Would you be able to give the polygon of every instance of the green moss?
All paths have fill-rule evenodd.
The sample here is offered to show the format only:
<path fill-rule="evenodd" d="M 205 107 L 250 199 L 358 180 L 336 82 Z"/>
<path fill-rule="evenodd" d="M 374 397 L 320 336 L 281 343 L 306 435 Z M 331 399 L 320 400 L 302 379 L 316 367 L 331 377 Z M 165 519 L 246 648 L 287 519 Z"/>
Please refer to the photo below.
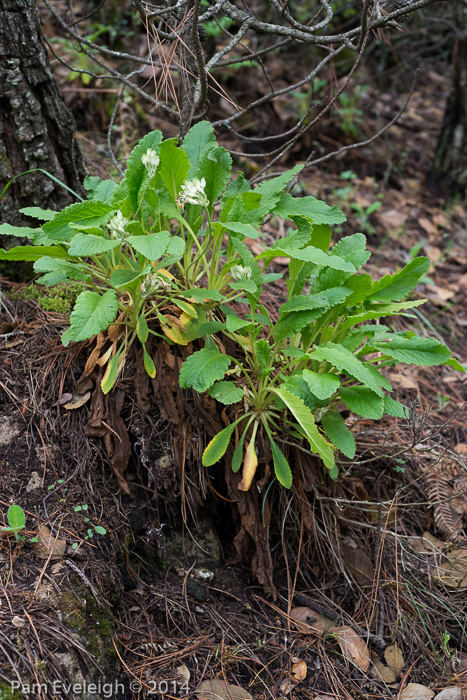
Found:
<path fill-rule="evenodd" d="M 14 300 L 36 300 L 44 310 L 64 314 L 69 314 L 78 296 L 84 288 L 82 284 L 77 283 L 61 284 L 49 288 L 33 282 L 17 291 L 10 291 L 7 296 Z"/>
<path fill-rule="evenodd" d="M 70 588 L 64 588 L 61 593 L 59 601 L 59 606 L 62 614 L 63 622 L 80 636 L 87 651 L 92 654 L 97 664 L 102 668 L 112 669 L 119 660 L 111 639 L 116 637 L 116 630 L 112 613 L 109 607 L 104 604 L 98 605 L 95 598 L 77 580 L 73 578 Z"/>
<path fill-rule="evenodd" d="M 0 681 L 0 700 L 22 700 L 22 696 L 18 689 L 13 690 L 11 689 L 11 685 L 1 680 Z"/>

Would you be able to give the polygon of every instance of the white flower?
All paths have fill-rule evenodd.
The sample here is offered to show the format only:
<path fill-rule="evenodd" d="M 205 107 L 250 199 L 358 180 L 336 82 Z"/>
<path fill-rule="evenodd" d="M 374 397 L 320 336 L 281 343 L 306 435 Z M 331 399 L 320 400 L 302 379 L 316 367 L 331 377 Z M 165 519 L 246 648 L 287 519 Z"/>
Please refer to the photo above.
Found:
<path fill-rule="evenodd" d="M 119 210 L 115 216 L 108 222 L 108 227 L 111 234 L 114 238 L 118 238 L 124 241 L 128 235 L 126 231 L 126 227 L 129 223 L 128 219 L 124 218 L 122 212 Z"/>
<path fill-rule="evenodd" d="M 145 278 L 141 284 L 140 288 L 143 295 L 146 296 L 156 291 L 160 288 L 166 289 L 164 288 L 170 287 L 170 283 L 165 279 L 163 275 L 159 276 L 158 273 L 149 273 Z"/>
<path fill-rule="evenodd" d="M 185 182 L 181 187 L 181 191 L 178 198 L 180 204 L 187 202 L 197 205 L 201 205 L 205 207 L 209 205 L 209 201 L 205 193 L 206 182 L 205 178 L 197 179 L 199 178 L 194 178 L 194 179 L 185 181 Z"/>
<path fill-rule="evenodd" d="M 250 279 L 252 275 L 252 271 L 251 267 L 236 264 L 231 267 L 230 273 L 233 279 L 236 280 L 246 279 Z"/>
<path fill-rule="evenodd" d="M 143 154 L 141 158 L 142 162 L 148 171 L 149 176 L 152 178 L 154 175 L 160 162 L 160 159 L 156 151 L 150 148 L 148 148 L 145 154 Z"/>

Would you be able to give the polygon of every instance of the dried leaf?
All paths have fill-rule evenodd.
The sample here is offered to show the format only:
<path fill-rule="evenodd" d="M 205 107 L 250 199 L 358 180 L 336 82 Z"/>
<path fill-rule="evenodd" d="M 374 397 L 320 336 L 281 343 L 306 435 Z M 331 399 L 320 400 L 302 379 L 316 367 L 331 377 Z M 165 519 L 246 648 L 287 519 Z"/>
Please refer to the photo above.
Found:
<path fill-rule="evenodd" d="M 346 658 L 357 666 L 364 674 L 368 671 L 370 664 L 370 653 L 366 643 L 351 627 L 343 626 L 333 632 L 333 635 L 337 640 L 343 654 Z"/>
<path fill-rule="evenodd" d="M 376 679 L 381 681 L 387 684 L 391 684 L 395 683 L 396 679 L 396 674 L 394 670 L 386 666 L 379 660 L 375 660 L 373 663 L 372 674 Z"/>
<path fill-rule="evenodd" d="M 405 665 L 405 660 L 400 649 L 397 645 L 391 645 L 386 648 L 384 653 L 384 657 L 389 668 L 393 670 L 397 675 L 402 671 Z"/>
<path fill-rule="evenodd" d="M 249 490 L 257 469 L 258 463 L 258 459 L 256 454 L 254 441 L 248 444 L 245 454 L 242 476 L 242 479 L 238 485 L 238 489 L 242 491 L 247 491 Z"/>
<path fill-rule="evenodd" d="M 300 681 L 305 679 L 307 675 L 307 666 L 306 662 L 302 661 L 297 662 L 292 664 L 291 670 L 292 674 L 297 681 Z"/>
<path fill-rule="evenodd" d="M 390 373 L 389 376 L 390 381 L 399 384 L 401 388 L 408 389 L 418 389 L 418 383 L 412 377 L 397 373 Z"/>
<path fill-rule="evenodd" d="M 409 683 L 402 691 L 400 695 L 400 700 L 429 700 L 434 697 L 435 693 L 428 688 L 422 685 L 414 683 Z"/>
<path fill-rule="evenodd" d="M 290 617 L 294 620 L 298 630 L 303 634 L 314 634 L 320 637 L 329 629 L 333 626 L 333 622 L 320 614 L 307 607 L 298 607 L 291 610 Z"/>
<path fill-rule="evenodd" d="M 467 588 L 467 549 L 455 549 L 446 555 L 446 560 L 438 564 L 431 572 L 432 577 L 440 582 L 449 588 L 462 590 Z"/>
<path fill-rule="evenodd" d="M 279 688 L 280 692 L 284 695 L 291 693 L 292 689 L 296 686 L 297 682 L 292 679 L 291 677 L 287 677 L 282 680 L 279 686 Z"/>
<path fill-rule="evenodd" d="M 86 392 L 85 394 L 79 395 L 74 395 L 70 401 L 64 405 L 64 409 L 71 410 L 77 409 L 83 406 L 89 400 L 91 396 L 91 392 Z"/>
<path fill-rule="evenodd" d="M 213 680 L 211 681 L 203 681 L 197 688 L 195 692 L 200 700 L 253 700 L 252 696 L 250 693 L 239 686 L 230 684 L 222 680 Z"/>
<path fill-rule="evenodd" d="M 38 542 L 34 543 L 34 550 L 37 556 L 42 559 L 56 560 L 61 558 L 65 555 L 66 549 L 66 541 L 57 539 L 52 535 L 50 530 L 47 526 L 43 525 L 38 529 Z"/>
<path fill-rule="evenodd" d="M 188 683 L 190 679 L 191 675 L 190 671 L 187 667 L 185 664 L 178 666 L 175 670 L 176 675 L 180 677 L 186 682 Z"/>
<path fill-rule="evenodd" d="M 96 345 L 88 359 L 85 366 L 84 372 L 84 376 L 89 376 L 94 369 L 99 358 L 100 351 L 104 343 L 105 339 L 104 333 L 100 332 L 96 339 Z"/>
<path fill-rule="evenodd" d="M 343 559 L 349 572 L 359 584 L 365 585 L 372 584 L 375 576 L 375 572 L 371 560 L 366 553 L 359 549 L 355 549 L 349 546 L 343 545 Z"/>

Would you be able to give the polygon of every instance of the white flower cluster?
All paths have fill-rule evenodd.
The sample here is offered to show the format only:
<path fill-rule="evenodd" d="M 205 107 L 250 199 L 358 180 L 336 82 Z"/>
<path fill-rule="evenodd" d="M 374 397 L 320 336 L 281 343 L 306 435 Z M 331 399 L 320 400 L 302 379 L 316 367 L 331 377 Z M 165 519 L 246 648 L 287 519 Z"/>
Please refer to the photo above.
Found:
<path fill-rule="evenodd" d="M 148 148 L 145 154 L 142 155 L 141 159 L 148 172 L 150 179 L 154 176 L 160 162 L 160 159 L 156 151 L 150 148 Z"/>
<path fill-rule="evenodd" d="M 160 288 L 166 288 L 170 286 L 169 282 L 163 279 L 162 275 L 160 276 L 156 273 L 148 273 L 144 279 L 140 287 L 142 295 L 146 296 L 156 291 Z"/>
<path fill-rule="evenodd" d="M 185 181 L 185 183 L 181 186 L 181 190 L 178 199 L 179 203 L 182 204 L 186 202 L 197 205 L 201 205 L 205 207 L 209 205 L 209 201 L 205 193 L 206 182 L 205 178 L 197 179 L 199 178 L 193 178 L 195 179 Z"/>
<path fill-rule="evenodd" d="M 238 264 L 232 266 L 230 273 L 233 279 L 235 280 L 250 279 L 252 275 L 252 271 L 251 267 L 245 266 Z"/>
<path fill-rule="evenodd" d="M 108 222 L 108 228 L 113 238 L 124 240 L 128 237 L 128 234 L 125 227 L 129 224 L 129 220 L 125 218 L 120 210 L 119 210 L 115 216 Z"/>

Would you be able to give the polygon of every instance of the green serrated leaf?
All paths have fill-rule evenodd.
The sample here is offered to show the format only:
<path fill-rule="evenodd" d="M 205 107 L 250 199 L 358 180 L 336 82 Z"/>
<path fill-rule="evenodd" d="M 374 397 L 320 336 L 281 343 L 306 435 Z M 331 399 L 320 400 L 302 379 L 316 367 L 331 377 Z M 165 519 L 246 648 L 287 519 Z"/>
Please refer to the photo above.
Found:
<path fill-rule="evenodd" d="M 263 182 L 256 187 L 254 191 L 255 194 L 261 194 L 261 201 L 259 207 L 262 218 L 263 218 L 272 211 L 277 203 L 283 195 L 283 191 L 286 185 L 305 167 L 299 163 L 291 169 L 274 178 L 272 178 Z"/>
<path fill-rule="evenodd" d="M 173 203 L 177 199 L 182 185 L 188 177 L 190 169 L 190 162 L 185 151 L 177 147 L 177 138 L 165 140 L 161 145 L 160 154 L 161 161 L 160 168 L 160 175 Z"/>
<path fill-rule="evenodd" d="M 220 302 L 224 300 L 224 296 L 216 290 L 207 289 L 201 288 L 192 288 L 194 289 L 185 290 L 180 292 L 180 295 L 189 299 L 193 299 L 201 304 L 207 300 L 217 301 Z"/>
<path fill-rule="evenodd" d="M 183 151 L 187 154 L 190 164 L 190 169 L 188 173 L 188 178 L 201 177 L 198 171 L 199 165 L 206 153 L 216 146 L 216 141 L 212 125 L 207 121 L 201 121 L 190 128 L 184 139 L 182 146 Z"/>
<path fill-rule="evenodd" d="M 409 409 L 401 403 L 393 399 L 392 397 L 385 395 L 384 400 L 384 413 L 391 416 L 399 418 L 404 418 L 408 419 L 410 414 Z"/>
<path fill-rule="evenodd" d="M 423 275 L 429 270 L 430 264 L 429 258 L 425 257 L 419 257 L 411 261 L 398 273 L 391 275 L 386 275 L 380 280 L 373 283 L 367 298 L 368 301 L 380 301 L 385 302 L 400 301 L 406 297 L 416 286 Z"/>
<path fill-rule="evenodd" d="M 15 247 L 9 250 L 0 249 L 0 260 L 23 261 L 35 261 L 44 257 L 48 257 L 56 259 L 64 259 L 71 260 L 71 258 L 66 250 L 58 245 L 56 246 L 45 247 L 31 246 L 21 246 Z"/>
<path fill-rule="evenodd" d="M 248 293 L 254 294 L 258 288 L 254 281 L 250 279 L 241 279 L 237 281 L 231 282 L 230 281 L 229 286 L 233 289 L 239 291 L 244 291 Z"/>
<path fill-rule="evenodd" d="M 210 389 L 208 393 L 216 400 L 226 405 L 230 405 L 239 402 L 243 397 L 243 388 L 236 386 L 233 382 L 225 381 L 216 382 Z"/>
<path fill-rule="evenodd" d="M 134 270 L 126 268 L 124 269 L 118 269 L 113 272 L 110 278 L 110 284 L 117 288 L 129 285 L 139 278 L 146 275 L 150 269 L 147 265 L 142 270 L 140 269 Z"/>
<path fill-rule="evenodd" d="M 170 234 L 167 230 L 154 233 L 140 236 L 137 235 L 128 237 L 127 241 L 134 249 L 145 257 L 152 261 L 158 261 L 166 251 L 168 247 L 170 239 Z"/>
<path fill-rule="evenodd" d="M 345 287 L 338 287 L 329 289 L 314 294 L 294 296 L 279 308 L 280 317 L 289 312 L 294 311 L 312 310 L 318 308 L 331 308 L 336 305 L 342 303 L 351 292 Z"/>
<path fill-rule="evenodd" d="M 173 236 L 170 240 L 161 263 L 157 266 L 159 267 L 162 263 L 162 266 L 167 267 L 171 266 L 177 262 L 183 257 L 185 250 L 186 244 L 181 237 Z"/>
<path fill-rule="evenodd" d="M 294 197 L 290 194 L 282 193 L 279 201 L 275 208 L 276 215 L 286 219 L 295 216 L 302 216 L 308 218 L 315 224 L 328 224 L 330 225 L 342 223 L 347 219 L 344 213 L 335 206 L 332 207 L 321 201 L 311 196 L 301 197 Z"/>
<path fill-rule="evenodd" d="M 217 381 L 222 380 L 232 360 L 230 356 L 223 354 L 217 350 L 209 350 L 205 348 L 192 354 L 181 366 L 179 377 L 179 383 L 181 388 L 193 388 L 199 393 L 203 393 Z"/>
<path fill-rule="evenodd" d="M 212 206 L 220 196 L 224 190 L 230 178 L 230 174 L 232 163 L 231 157 L 225 149 L 221 147 L 216 147 L 206 151 L 199 164 L 197 170 L 199 177 L 204 177 L 206 181 L 205 193 Z"/>
<path fill-rule="evenodd" d="M 255 239 L 259 237 L 260 233 L 257 229 L 250 224 L 238 222 L 228 221 L 223 224 L 224 228 L 225 228 L 229 231 L 239 234 L 252 239 Z"/>
<path fill-rule="evenodd" d="M 346 425 L 344 420 L 340 413 L 336 411 L 328 411 L 321 420 L 321 423 L 326 434 L 330 441 L 346 456 L 350 459 L 353 459 L 355 455 L 356 449 L 355 439 L 352 433 Z"/>
<path fill-rule="evenodd" d="M 228 313 L 226 316 L 226 325 L 229 332 L 234 333 L 240 329 L 251 324 L 253 322 L 247 319 L 243 319 L 239 317 L 233 313 Z"/>
<path fill-rule="evenodd" d="M 37 237 L 42 234 L 42 228 L 19 227 L 13 226 L 8 223 L 2 223 L 0 226 L 0 235 L 10 236 L 22 238 L 23 237 L 29 238 L 34 241 L 36 241 Z"/>
<path fill-rule="evenodd" d="M 108 290 L 102 296 L 95 292 L 89 291 L 85 291 L 80 294 L 77 299 L 70 318 L 71 325 L 62 337 L 63 344 L 67 345 L 71 340 L 76 342 L 90 338 L 102 331 L 106 330 L 110 324 L 114 321 L 118 308 L 118 304 L 116 294 L 114 290 Z M 63 342 L 65 337 L 66 342 Z"/>
<path fill-rule="evenodd" d="M 270 363 L 272 350 L 268 342 L 264 339 L 259 339 L 255 344 L 254 348 L 254 352 L 261 365 L 262 369 L 265 369 L 268 365 Z"/>
<path fill-rule="evenodd" d="M 102 253 L 114 249 L 120 244 L 119 240 L 110 239 L 88 233 L 77 233 L 71 241 L 68 251 L 71 256 L 90 256 Z"/>
<path fill-rule="evenodd" d="M 357 270 L 361 268 L 368 260 L 371 254 L 366 248 L 366 237 L 361 233 L 357 233 L 343 238 L 333 247 L 332 252 L 348 262 L 352 263 Z"/>
<path fill-rule="evenodd" d="M 19 210 L 19 212 L 26 215 L 37 219 L 41 221 L 48 221 L 52 220 L 55 216 L 57 212 L 53 210 L 47 209 L 43 209 L 39 207 L 31 206 L 33 207 L 25 207 Z M 1 231 L 1 224 L 0 226 L 0 233 Z"/>
<path fill-rule="evenodd" d="M 52 258 L 46 256 L 41 258 L 34 263 L 34 270 L 37 272 L 44 272 L 49 273 L 39 278 L 38 282 L 50 287 L 67 279 L 73 280 L 84 281 L 91 277 L 84 271 L 82 265 L 64 260 Z"/>
<path fill-rule="evenodd" d="M 312 412 L 310 410 L 301 399 L 290 392 L 283 386 L 276 389 L 269 389 L 274 393 L 285 403 L 303 430 L 313 452 L 319 455 L 327 468 L 331 470 L 335 464 L 332 447 L 325 439 L 316 426 Z"/>
<path fill-rule="evenodd" d="M 121 184 L 122 196 L 124 196 L 126 188 L 129 201 L 130 209 L 133 213 L 137 210 L 139 203 L 139 197 L 140 189 L 147 175 L 147 170 L 141 160 L 142 155 L 146 153 L 149 148 L 158 152 L 162 139 L 162 135 L 160 131 L 153 131 L 142 138 L 132 151 L 128 159 L 124 180 Z M 116 189 L 113 194 L 113 199 L 117 194 Z"/>
<path fill-rule="evenodd" d="M 365 418 L 373 419 L 377 420 L 381 418 L 384 412 L 384 394 L 382 398 L 366 386 L 356 386 L 354 387 L 341 387 L 340 392 L 341 397 L 344 402 L 351 411 Z"/>
<path fill-rule="evenodd" d="M 432 366 L 444 364 L 451 358 L 451 351 L 442 343 L 434 338 L 427 338 L 416 336 L 408 338 L 397 336 L 386 342 L 372 342 L 373 347 L 396 360 L 408 364 L 413 364 L 423 366 Z"/>
<path fill-rule="evenodd" d="M 115 210 L 114 206 L 109 203 L 98 201 L 90 200 L 73 204 L 58 212 L 52 220 L 45 223 L 42 228 L 45 234 L 55 241 L 69 241 L 76 235 L 76 231 L 69 227 L 68 223 L 81 224 L 86 227 L 91 226 L 101 226 L 107 223 Z"/>
<path fill-rule="evenodd" d="M 381 387 L 387 386 L 388 382 L 375 368 L 368 364 L 364 364 L 357 358 L 351 352 L 341 345 L 328 342 L 314 349 L 309 355 L 311 359 L 321 361 L 327 361 L 337 369 L 344 372 L 355 379 L 366 385 L 382 398 L 384 394 Z"/>
<path fill-rule="evenodd" d="M 314 396 L 321 400 L 325 400 L 334 394 L 340 386 L 340 379 L 336 374 L 324 373 L 320 374 L 311 370 L 305 369 L 302 373 L 303 379 L 305 380 Z"/>

